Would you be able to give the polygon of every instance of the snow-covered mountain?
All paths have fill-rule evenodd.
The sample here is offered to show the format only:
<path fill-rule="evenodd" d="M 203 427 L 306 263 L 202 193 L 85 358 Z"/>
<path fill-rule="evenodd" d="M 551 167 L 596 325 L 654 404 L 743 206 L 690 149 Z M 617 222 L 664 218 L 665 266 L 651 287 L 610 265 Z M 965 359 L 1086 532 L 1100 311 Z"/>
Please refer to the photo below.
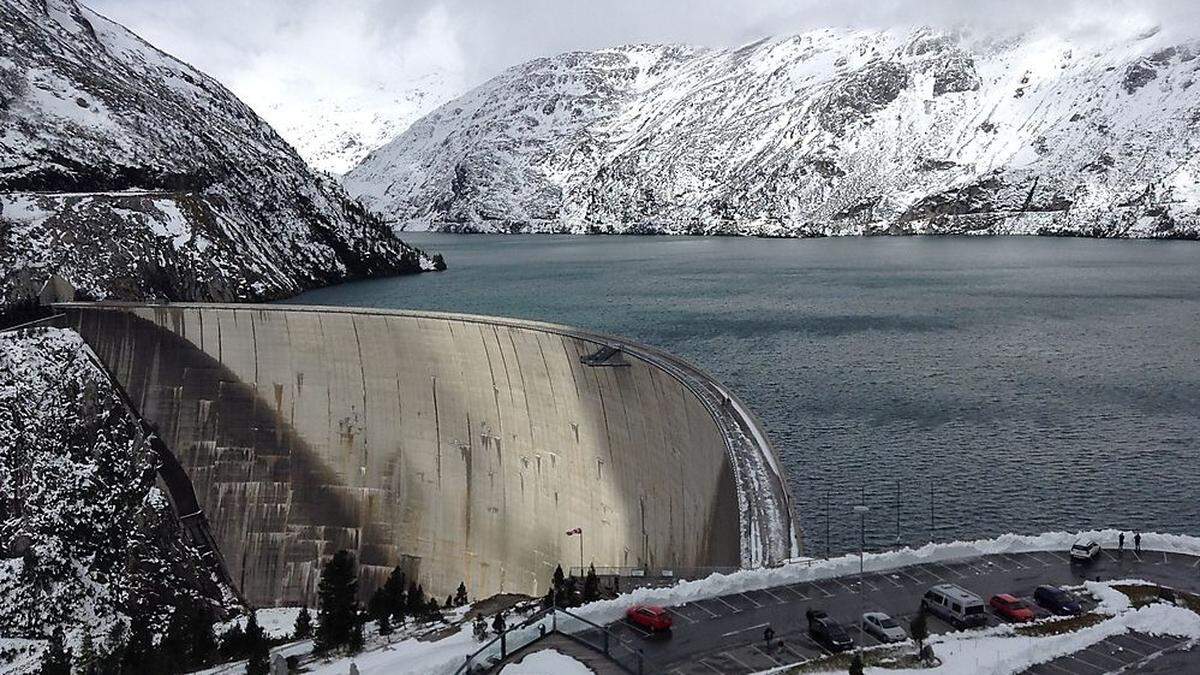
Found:
<path fill-rule="evenodd" d="M 522 231 L 724 233 L 794 236 L 873 233 L 969 232 L 1188 237 L 1200 236 L 1200 119 L 1200 44 L 1172 44 L 1159 34 L 1142 35 L 1102 48 L 1089 48 L 1044 35 L 1001 40 L 917 29 L 881 31 L 827 30 L 763 40 L 730 51 L 670 46 L 632 46 L 540 59 L 515 67 L 435 111 L 352 170 L 342 182 L 399 229 L 430 228 L 457 231 Z"/>
<path fill-rule="evenodd" d="M 32 291 L 55 272 L 86 293 L 100 297 L 223 300 L 275 298 L 343 279 L 430 269 L 434 262 L 402 242 L 352 200 L 332 179 L 313 173 L 289 145 L 225 87 L 191 67 L 159 51 L 119 25 L 69 0 L 5 0 L 0 7 L 0 296 L 9 302 Z"/>
<path fill-rule="evenodd" d="M 415 121 L 451 98 L 450 86 L 444 76 L 434 73 L 401 86 L 381 85 L 372 90 L 306 99 L 291 97 L 286 101 L 270 103 L 258 109 L 261 114 L 282 137 L 292 145 L 311 167 L 337 175 L 344 174 L 360 162 L 368 153 L 400 135 Z"/>
<path fill-rule="evenodd" d="M 35 328 L 0 334 L 0 637 L 46 638 L 55 626 L 65 626 L 73 642 L 78 643 L 86 631 L 103 644 L 117 622 L 125 626 L 137 615 L 160 631 L 180 609 L 199 609 L 220 617 L 239 606 L 233 590 L 215 578 L 197 550 L 189 545 L 166 494 L 156 486 L 154 454 L 139 424 L 77 332 L 53 328 Z M 11 672 L 5 655 L 0 653 L 0 671 Z"/>

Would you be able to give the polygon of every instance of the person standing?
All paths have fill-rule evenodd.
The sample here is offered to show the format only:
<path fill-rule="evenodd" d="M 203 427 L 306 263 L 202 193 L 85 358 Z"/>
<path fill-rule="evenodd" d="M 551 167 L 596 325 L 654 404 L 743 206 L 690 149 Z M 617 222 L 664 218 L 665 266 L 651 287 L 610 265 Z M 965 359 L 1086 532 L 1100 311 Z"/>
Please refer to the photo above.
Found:
<path fill-rule="evenodd" d="M 1141 536 L 1140 531 L 1136 531 L 1134 537 L 1135 550 L 1135 554 L 1140 555 L 1141 549 L 1140 551 Z"/>
<path fill-rule="evenodd" d="M 1118 544 L 1118 550 L 1121 557 L 1123 557 L 1123 550 L 1125 538 L 1124 532 L 1123 531 L 1119 533 Z"/>
<path fill-rule="evenodd" d="M 768 624 L 765 629 L 763 635 L 765 643 L 767 648 L 770 649 L 775 633 L 772 627 Z"/>

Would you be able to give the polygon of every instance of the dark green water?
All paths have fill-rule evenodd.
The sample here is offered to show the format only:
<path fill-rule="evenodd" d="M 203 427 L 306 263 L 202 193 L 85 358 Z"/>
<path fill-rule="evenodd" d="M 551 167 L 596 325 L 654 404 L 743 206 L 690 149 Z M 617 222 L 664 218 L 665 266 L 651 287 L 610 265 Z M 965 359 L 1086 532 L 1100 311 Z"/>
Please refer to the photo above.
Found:
<path fill-rule="evenodd" d="M 895 542 L 897 485 L 900 492 L 900 539 L 909 543 L 929 538 L 931 486 L 936 539 L 1109 526 L 1200 534 L 1200 243 L 1020 238 L 890 238 L 799 240 L 641 237 L 482 236 L 412 234 L 409 241 L 448 258 L 449 272 L 349 284 L 306 293 L 292 302 L 456 311 L 547 320 L 616 333 L 671 350 L 702 366 L 740 393 L 762 419 L 788 471 L 810 554 L 825 551 L 825 501 L 829 494 L 832 550 L 857 546 L 857 524 L 848 511 L 863 489 L 871 509 L 867 534 L 875 547 Z"/>

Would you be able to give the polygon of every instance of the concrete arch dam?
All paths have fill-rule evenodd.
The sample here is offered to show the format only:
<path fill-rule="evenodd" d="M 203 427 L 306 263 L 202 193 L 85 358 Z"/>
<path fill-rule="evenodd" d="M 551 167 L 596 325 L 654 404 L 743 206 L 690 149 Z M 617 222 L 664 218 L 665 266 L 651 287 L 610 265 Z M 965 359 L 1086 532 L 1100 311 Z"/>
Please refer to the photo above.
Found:
<path fill-rule="evenodd" d="M 799 554 L 799 540 L 784 480 L 763 431 L 741 402 L 703 372 L 670 354 L 621 339 L 545 323 L 465 315 L 279 305 L 64 303 L 65 324 L 79 331 L 178 459 L 190 479 L 231 577 L 251 604 L 266 605 L 313 603 L 322 560 L 343 547 L 355 551 L 362 566 L 363 593 L 369 592 L 398 564 L 439 598 L 465 581 L 473 598 L 499 592 L 544 593 L 555 565 L 579 563 L 579 540 L 564 533 L 582 527 L 585 561 L 601 566 L 695 567 L 768 565 Z"/>

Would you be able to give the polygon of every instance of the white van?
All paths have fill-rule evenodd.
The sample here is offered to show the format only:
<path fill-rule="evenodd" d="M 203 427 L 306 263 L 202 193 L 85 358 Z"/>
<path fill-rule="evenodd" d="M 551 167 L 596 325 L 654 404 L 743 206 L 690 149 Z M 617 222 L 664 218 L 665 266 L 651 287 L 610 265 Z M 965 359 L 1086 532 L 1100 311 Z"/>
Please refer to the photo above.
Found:
<path fill-rule="evenodd" d="M 950 584 L 941 584 L 928 589 L 921 602 L 921 609 L 930 613 L 958 628 L 977 627 L 986 625 L 987 617 L 984 601 L 978 596 L 956 585 Z"/>

